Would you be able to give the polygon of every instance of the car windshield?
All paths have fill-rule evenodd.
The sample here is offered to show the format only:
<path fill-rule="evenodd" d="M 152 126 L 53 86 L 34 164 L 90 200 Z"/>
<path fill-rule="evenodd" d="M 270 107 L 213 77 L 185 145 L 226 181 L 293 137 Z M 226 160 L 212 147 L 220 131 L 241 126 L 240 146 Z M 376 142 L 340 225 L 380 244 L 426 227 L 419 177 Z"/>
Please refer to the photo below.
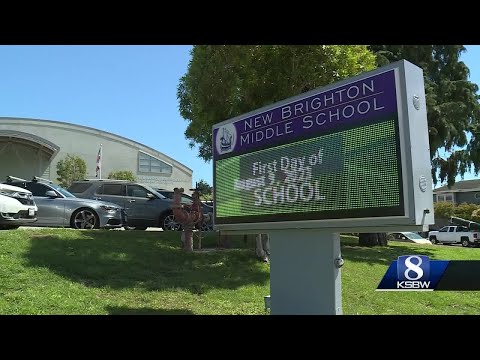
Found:
<path fill-rule="evenodd" d="M 181 196 L 181 202 L 190 204 L 191 203 L 193 202 L 193 198 L 191 196 L 182 193 Z M 174 198 L 174 192 L 162 190 L 158 190 L 159 193 L 165 196 L 165 197 L 173 200 Z"/>
<path fill-rule="evenodd" d="M 143 187 L 152 193 L 157 196 L 161 199 L 165 199 L 166 197 L 158 192 L 158 191 L 147 185 L 142 184 Z"/>
<path fill-rule="evenodd" d="M 157 190 L 157 192 L 158 192 L 166 197 L 166 198 L 173 199 L 173 194 L 174 194 L 173 192 L 169 192 L 161 190 Z"/>
<path fill-rule="evenodd" d="M 411 232 L 407 232 L 405 233 L 404 234 L 404 235 L 411 239 L 425 239 L 419 235 L 419 234 Z"/>
<path fill-rule="evenodd" d="M 53 188 L 64 196 L 68 198 L 75 198 L 76 196 L 70 193 L 70 192 L 58 185 L 52 184 L 50 184 L 51 188 L 52 186 Z"/>

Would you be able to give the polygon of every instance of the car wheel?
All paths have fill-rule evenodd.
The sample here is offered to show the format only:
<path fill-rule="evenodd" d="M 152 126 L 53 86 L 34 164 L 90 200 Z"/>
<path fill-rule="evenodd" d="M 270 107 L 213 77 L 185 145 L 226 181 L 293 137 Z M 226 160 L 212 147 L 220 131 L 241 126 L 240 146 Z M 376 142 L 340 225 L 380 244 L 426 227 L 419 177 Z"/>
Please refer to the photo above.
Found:
<path fill-rule="evenodd" d="M 99 219 L 97 214 L 91 209 L 82 208 L 77 210 L 72 214 L 71 221 L 71 227 L 77 229 L 98 229 L 100 224 L 99 223 Z"/>
<path fill-rule="evenodd" d="M 437 237 L 431 237 L 430 240 L 432 243 L 433 244 L 438 244 L 438 242 L 436 238 Z"/>
<path fill-rule="evenodd" d="M 469 247 L 470 244 L 468 238 L 463 238 L 461 242 L 462 246 L 465 247 Z"/>
<path fill-rule="evenodd" d="M 164 217 L 163 218 L 160 223 L 163 230 L 168 231 L 181 231 L 182 229 L 182 225 L 176 221 L 175 217 L 174 217 L 173 213 L 169 213 Z"/>

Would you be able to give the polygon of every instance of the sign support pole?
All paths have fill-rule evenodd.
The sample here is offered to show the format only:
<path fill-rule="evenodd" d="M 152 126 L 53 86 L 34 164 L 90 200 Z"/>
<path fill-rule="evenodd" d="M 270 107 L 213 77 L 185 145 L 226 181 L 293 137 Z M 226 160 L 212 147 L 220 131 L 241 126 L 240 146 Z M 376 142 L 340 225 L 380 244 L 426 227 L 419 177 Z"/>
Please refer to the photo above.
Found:
<path fill-rule="evenodd" d="M 323 232 L 318 230 L 285 230 L 279 231 L 269 230 L 270 242 L 270 279 L 271 315 L 342 315 L 341 274 L 340 268 L 343 264 L 340 248 L 340 237 L 338 233 Z"/>

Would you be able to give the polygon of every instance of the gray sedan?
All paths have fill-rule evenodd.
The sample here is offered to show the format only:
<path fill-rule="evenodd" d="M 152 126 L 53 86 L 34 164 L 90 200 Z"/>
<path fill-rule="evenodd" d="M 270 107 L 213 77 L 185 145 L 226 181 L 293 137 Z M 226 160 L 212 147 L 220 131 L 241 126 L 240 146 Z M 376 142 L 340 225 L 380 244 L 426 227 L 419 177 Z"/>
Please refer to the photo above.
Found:
<path fill-rule="evenodd" d="M 25 188 L 31 191 L 33 195 L 38 208 L 37 221 L 31 225 L 38 226 L 63 227 L 70 227 L 80 229 L 113 228 L 118 228 L 123 226 L 124 218 L 122 209 L 117 204 L 102 201 L 80 198 L 78 198 L 63 188 L 50 182 L 35 180 L 31 181 L 10 181 L 9 184 Z"/>

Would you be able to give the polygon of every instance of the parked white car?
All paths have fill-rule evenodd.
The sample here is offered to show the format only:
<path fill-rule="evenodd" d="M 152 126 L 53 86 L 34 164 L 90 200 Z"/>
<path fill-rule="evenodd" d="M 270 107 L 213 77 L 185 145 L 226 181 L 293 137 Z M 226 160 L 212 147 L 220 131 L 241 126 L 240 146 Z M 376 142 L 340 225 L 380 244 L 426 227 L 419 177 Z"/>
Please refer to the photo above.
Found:
<path fill-rule="evenodd" d="M 18 187 L 5 184 L 0 184 L 0 230 L 15 229 L 22 225 L 25 225 L 37 221 L 37 215 L 38 209 L 35 203 L 31 192 L 25 189 Z"/>
<path fill-rule="evenodd" d="M 463 247 L 471 246 L 480 243 L 480 233 L 476 231 L 469 231 L 468 227 L 462 226 L 445 226 L 438 231 L 429 231 L 429 239 L 433 244 L 446 243 L 461 243 Z"/>
<path fill-rule="evenodd" d="M 413 232 L 394 232 L 388 234 L 388 240 L 393 241 L 407 242 L 411 243 L 422 244 L 427 244 L 431 245 L 432 244 L 429 240 L 424 238 L 418 234 Z"/>

